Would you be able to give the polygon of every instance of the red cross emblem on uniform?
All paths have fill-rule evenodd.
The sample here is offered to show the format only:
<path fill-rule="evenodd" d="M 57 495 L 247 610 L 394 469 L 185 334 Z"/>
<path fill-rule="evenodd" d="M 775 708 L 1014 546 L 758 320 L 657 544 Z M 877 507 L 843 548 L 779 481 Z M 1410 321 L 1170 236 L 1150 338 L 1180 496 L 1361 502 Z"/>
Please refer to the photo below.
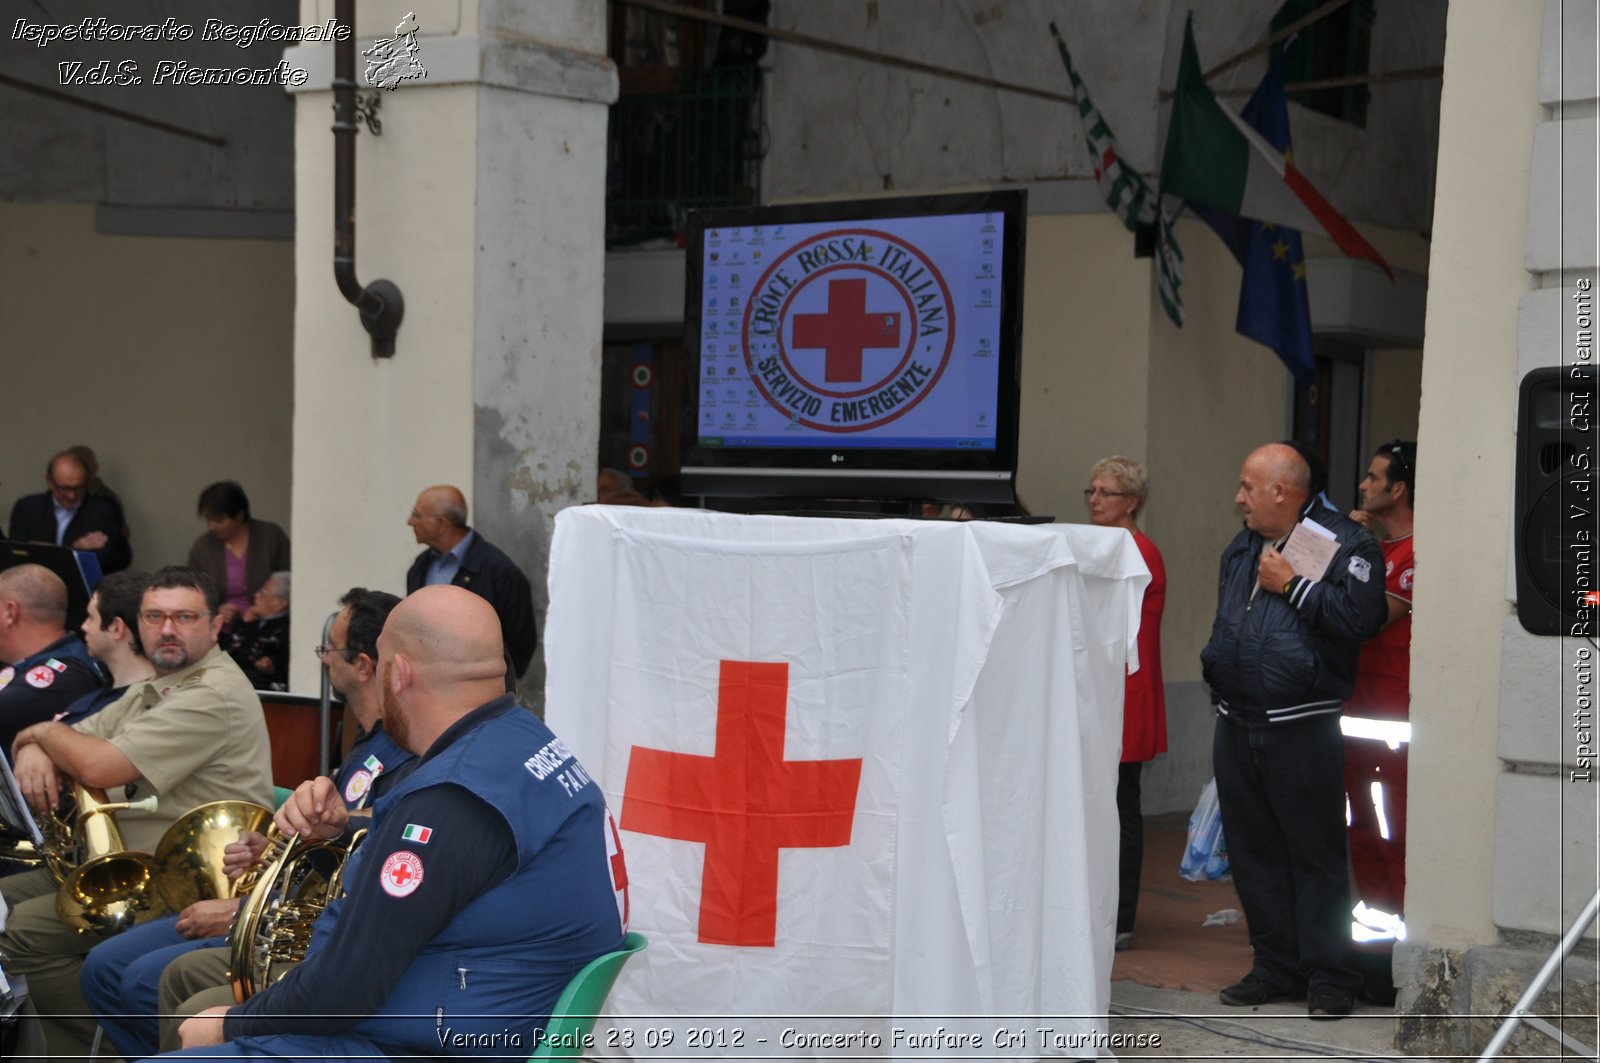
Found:
<path fill-rule="evenodd" d="M 417 854 L 407 850 L 398 850 L 387 857 L 382 866 L 380 874 L 381 884 L 386 893 L 396 897 L 404 897 L 415 891 L 424 879 L 424 869 L 421 859 Z"/>
<path fill-rule="evenodd" d="M 779 850 L 787 848 L 841 847 L 850 843 L 862 763 L 861 758 L 808 761 L 784 759 L 784 740 L 787 709 L 787 663 L 721 661 L 714 756 L 704 756 L 633 746 L 625 784 L 620 827 L 640 833 L 705 844 L 697 940 L 713 944 L 773 947 L 776 934 Z"/>
<path fill-rule="evenodd" d="M 47 666 L 39 665 L 29 670 L 25 677 L 28 684 L 36 688 L 46 688 L 52 685 L 56 677 L 56 673 Z"/>

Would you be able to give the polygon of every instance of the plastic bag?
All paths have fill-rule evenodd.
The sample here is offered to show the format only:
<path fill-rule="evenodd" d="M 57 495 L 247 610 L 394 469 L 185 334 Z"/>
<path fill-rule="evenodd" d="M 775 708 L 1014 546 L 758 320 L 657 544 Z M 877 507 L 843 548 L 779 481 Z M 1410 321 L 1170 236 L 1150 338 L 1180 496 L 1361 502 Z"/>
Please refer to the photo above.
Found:
<path fill-rule="evenodd" d="M 1190 818 L 1187 843 L 1179 868 L 1180 876 L 1191 881 L 1216 880 L 1224 877 L 1230 872 L 1214 778 L 1202 790 L 1194 812 Z"/>

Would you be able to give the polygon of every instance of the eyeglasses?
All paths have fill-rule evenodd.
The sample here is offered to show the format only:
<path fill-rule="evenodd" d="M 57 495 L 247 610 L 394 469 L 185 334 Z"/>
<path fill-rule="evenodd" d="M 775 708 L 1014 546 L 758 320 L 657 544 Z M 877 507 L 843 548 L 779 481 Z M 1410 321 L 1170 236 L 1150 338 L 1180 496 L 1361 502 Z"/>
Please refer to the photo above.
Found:
<path fill-rule="evenodd" d="M 1090 501 L 1096 497 L 1108 498 L 1123 497 L 1129 496 L 1132 492 L 1111 491 L 1097 488 L 1084 489 L 1082 493 L 1085 501 Z"/>
<path fill-rule="evenodd" d="M 211 614 L 190 611 L 165 612 L 152 610 L 139 613 L 141 622 L 155 628 L 163 627 L 169 619 L 177 628 L 188 628 Z"/>
<path fill-rule="evenodd" d="M 66 495 L 78 495 L 86 492 L 88 488 L 87 482 L 73 485 L 63 484 L 50 480 L 49 485 L 53 491 Z"/>
<path fill-rule="evenodd" d="M 346 661 L 353 660 L 353 655 L 359 655 L 361 651 L 350 647 L 340 647 L 324 644 L 317 644 L 314 649 L 315 656 L 320 660 L 331 654 L 338 653 L 346 655 Z"/>

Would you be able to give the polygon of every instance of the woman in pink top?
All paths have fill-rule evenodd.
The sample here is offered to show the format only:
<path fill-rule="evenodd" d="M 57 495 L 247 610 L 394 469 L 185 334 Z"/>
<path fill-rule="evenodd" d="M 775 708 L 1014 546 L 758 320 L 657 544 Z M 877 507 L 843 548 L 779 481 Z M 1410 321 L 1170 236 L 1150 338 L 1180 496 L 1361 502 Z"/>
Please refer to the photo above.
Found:
<path fill-rule="evenodd" d="M 1116 928 L 1116 949 L 1126 948 L 1131 942 L 1136 913 L 1143 854 L 1143 830 L 1140 777 L 1143 763 L 1166 751 L 1165 705 L 1160 653 L 1160 628 L 1167 585 L 1162 555 L 1153 542 L 1135 524 L 1148 496 L 1148 474 L 1145 466 L 1121 455 L 1098 461 L 1091 469 L 1090 485 L 1083 493 L 1094 525 L 1123 528 L 1131 533 L 1152 576 L 1143 598 L 1137 647 L 1140 669 L 1126 677 L 1122 750 L 1116 796 L 1120 823 L 1119 898 Z"/>
<path fill-rule="evenodd" d="M 189 567 L 205 573 L 216 586 L 222 603 L 219 612 L 230 629 L 249 605 L 251 598 L 273 573 L 291 569 L 290 539 L 280 526 L 270 522 L 252 518 L 248 499 L 240 485 L 233 481 L 221 481 L 207 486 L 199 496 L 197 511 L 206 522 L 207 530 L 194 541 L 188 560 Z"/>

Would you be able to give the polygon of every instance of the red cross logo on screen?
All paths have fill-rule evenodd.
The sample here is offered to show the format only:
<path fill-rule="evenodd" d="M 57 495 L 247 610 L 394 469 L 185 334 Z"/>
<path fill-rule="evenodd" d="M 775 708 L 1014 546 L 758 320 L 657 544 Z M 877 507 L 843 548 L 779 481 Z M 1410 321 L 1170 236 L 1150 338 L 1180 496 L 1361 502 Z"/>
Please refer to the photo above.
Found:
<path fill-rule="evenodd" d="M 897 348 L 900 342 L 900 314 L 896 312 L 869 313 L 866 308 L 867 281 L 863 278 L 829 280 L 827 292 L 827 310 L 823 313 L 795 314 L 793 318 L 793 348 L 822 348 L 826 350 L 824 376 L 826 382 L 858 382 L 863 378 L 863 352 L 870 348 Z"/>
<path fill-rule="evenodd" d="M 698 940 L 713 944 L 771 947 L 775 944 L 778 886 L 778 852 L 784 848 L 843 847 L 850 842 L 862 762 L 860 758 L 813 761 L 784 760 L 784 739 L 787 704 L 787 663 L 721 661 L 714 755 L 709 757 L 633 746 L 626 778 L 621 829 L 705 844 Z"/>

